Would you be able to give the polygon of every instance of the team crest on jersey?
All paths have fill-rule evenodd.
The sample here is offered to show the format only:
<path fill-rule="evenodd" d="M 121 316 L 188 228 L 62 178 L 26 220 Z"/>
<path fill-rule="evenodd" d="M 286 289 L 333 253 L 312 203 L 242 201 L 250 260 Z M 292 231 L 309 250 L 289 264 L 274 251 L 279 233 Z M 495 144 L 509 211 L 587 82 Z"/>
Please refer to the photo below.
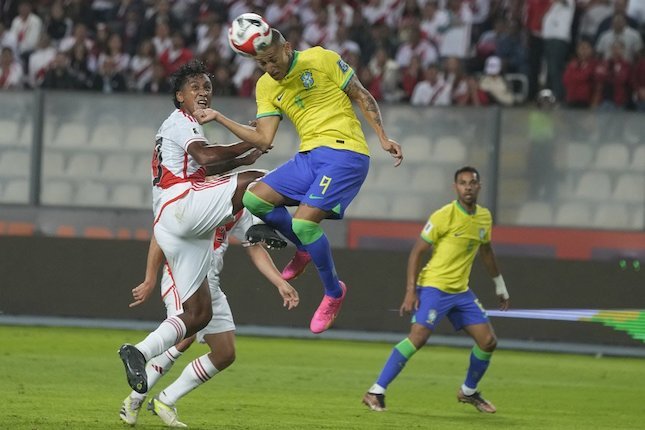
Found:
<path fill-rule="evenodd" d="M 339 59 L 337 63 L 339 67 L 342 71 L 344 73 L 346 73 L 349 68 L 349 65 L 341 59 Z"/>
<path fill-rule="evenodd" d="M 305 71 L 305 72 L 301 74 L 300 78 L 303 84 L 304 88 L 308 90 L 314 86 L 314 81 L 312 73 L 309 71 Z"/>

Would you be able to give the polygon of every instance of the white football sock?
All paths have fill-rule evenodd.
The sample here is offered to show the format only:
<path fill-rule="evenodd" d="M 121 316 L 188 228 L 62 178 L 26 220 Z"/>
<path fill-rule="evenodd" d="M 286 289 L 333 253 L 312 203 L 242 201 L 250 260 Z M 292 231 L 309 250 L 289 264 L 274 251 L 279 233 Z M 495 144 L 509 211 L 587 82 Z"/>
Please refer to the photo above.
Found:
<path fill-rule="evenodd" d="M 146 370 L 148 386 L 148 393 L 154 385 L 158 382 L 160 378 L 164 375 L 171 369 L 175 362 L 183 353 L 174 346 L 158 356 L 149 361 L 146 366 Z M 143 394 L 137 393 L 136 391 L 132 391 L 131 398 L 143 400 L 147 395 L 147 393 Z"/>
<path fill-rule="evenodd" d="M 384 394 L 386 390 L 384 388 L 377 384 L 374 384 L 368 391 L 369 393 L 376 394 Z"/>
<path fill-rule="evenodd" d="M 472 388 L 465 386 L 467 385 L 462 384 L 461 389 L 464 394 L 468 396 L 470 396 L 474 394 L 477 391 L 476 388 Z"/>
<path fill-rule="evenodd" d="M 134 346 L 141 351 L 147 361 L 159 355 L 176 344 L 186 336 L 186 327 L 183 321 L 178 316 L 172 316 L 163 321 L 157 329 L 152 332 L 141 342 Z"/>
<path fill-rule="evenodd" d="M 207 354 L 196 359 L 186 366 L 181 375 L 169 386 L 160 393 L 159 400 L 166 405 L 173 406 L 182 397 L 200 385 L 206 382 L 219 372 L 212 363 Z"/>

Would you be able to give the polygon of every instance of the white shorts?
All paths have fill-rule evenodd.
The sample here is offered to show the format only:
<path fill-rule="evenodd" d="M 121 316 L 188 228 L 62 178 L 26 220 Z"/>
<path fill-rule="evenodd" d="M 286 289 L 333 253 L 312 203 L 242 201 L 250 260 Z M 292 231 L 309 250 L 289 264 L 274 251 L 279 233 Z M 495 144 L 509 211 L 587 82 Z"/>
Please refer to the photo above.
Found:
<path fill-rule="evenodd" d="M 237 175 L 233 174 L 213 181 L 193 184 L 184 197 L 174 200 L 169 200 L 161 209 L 154 226 L 154 235 L 172 270 L 174 283 L 179 301 L 183 303 L 196 292 L 206 277 L 211 264 L 213 241 L 215 228 L 233 220 L 232 198 L 237 188 Z"/>
<path fill-rule="evenodd" d="M 215 278 L 209 277 L 208 281 L 211 296 L 213 316 L 209 323 L 197 333 L 197 341 L 204 344 L 204 336 L 210 334 L 214 334 L 236 330 L 231 310 L 226 296 L 221 290 L 219 286 L 219 277 Z M 176 293 L 176 288 L 169 273 L 167 265 L 164 265 L 161 287 L 162 298 L 166 307 L 168 317 L 183 313 L 182 305 Z"/>

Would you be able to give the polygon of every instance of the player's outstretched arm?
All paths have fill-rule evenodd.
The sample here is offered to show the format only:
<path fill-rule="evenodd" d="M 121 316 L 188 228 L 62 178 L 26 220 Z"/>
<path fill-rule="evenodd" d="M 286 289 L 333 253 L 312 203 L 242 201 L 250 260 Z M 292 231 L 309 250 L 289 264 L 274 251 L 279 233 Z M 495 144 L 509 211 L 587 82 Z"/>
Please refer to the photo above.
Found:
<path fill-rule="evenodd" d="M 418 307 L 418 297 L 416 291 L 416 282 L 419 271 L 420 263 L 423 254 L 431 248 L 431 245 L 420 237 L 416 241 L 409 255 L 406 272 L 406 290 L 403 302 L 400 308 L 400 315 L 402 316 L 404 312 L 414 312 Z"/>
<path fill-rule="evenodd" d="M 227 117 L 220 112 L 210 108 L 205 109 L 199 109 L 193 112 L 194 116 L 201 125 L 211 121 L 216 121 L 225 127 L 243 141 L 247 142 L 257 149 L 265 151 L 271 148 L 273 140 L 276 134 L 280 121 L 280 116 L 270 116 L 258 118 L 255 127 L 248 125 L 241 124 Z"/>
<path fill-rule="evenodd" d="M 200 165 L 205 166 L 213 165 L 234 159 L 250 150 L 255 148 L 247 142 L 239 142 L 228 145 L 211 145 L 205 141 L 196 141 L 189 144 L 187 148 L 187 151 Z"/>
<path fill-rule="evenodd" d="M 480 246 L 479 252 L 488 273 L 495 283 L 496 293 L 500 302 L 500 310 L 507 310 L 510 305 L 509 294 L 506 287 L 505 282 L 499 270 L 493 249 L 490 243 L 487 243 Z"/>
<path fill-rule="evenodd" d="M 283 299 L 283 306 L 289 310 L 296 307 L 299 303 L 299 297 L 298 293 L 288 282 L 283 279 L 280 274 L 268 252 L 267 252 L 260 243 L 246 247 L 246 250 L 254 264 L 258 269 L 278 290 Z"/>
<path fill-rule="evenodd" d="M 254 149 L 242 157 L 237 157 L 233 159 L 220 162 L 206 167 L 206 176 L 218 175 L 229 172 L 234 169 L 241 166 L 245 166 L 254 164 L 257 160 L 264 152 L 257 149 Z"/>
<path fill-rule="evenodd" d="M 391 154 L 395 161 L 395 167 L 401 164 L 403 157 L 401 146 L 395 141 L 388 138 L 383 127 L 383 123 L 379 107 L 376 101 L 369 91 L 365 89 L 359 79 L 354 74 L 346 87 L 345 92 L 351 100 L 357 103 L 366 119 L 377 135 L 383 149 Z"/>
<path fill-rule="evenodd" d="M 129 307 L 134 307 L 146 301 L 154 289 L 157 283 L 158 272 L 165 259 L 163 252 L 156 241 L 154 234 L 151 239 L 147 257 L 146 270 L 144 281 L 132 290 L 134 302 L 130 303 Z"/>

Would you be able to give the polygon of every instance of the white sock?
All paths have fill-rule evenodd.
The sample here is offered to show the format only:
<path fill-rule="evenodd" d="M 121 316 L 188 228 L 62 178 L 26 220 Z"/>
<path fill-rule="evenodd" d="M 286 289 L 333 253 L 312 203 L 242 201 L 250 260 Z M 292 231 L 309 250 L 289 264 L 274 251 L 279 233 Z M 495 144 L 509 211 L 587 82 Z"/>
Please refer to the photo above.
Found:
<path fill-rule="evenodd" d="M 476 388 L 470 388 L 462 384 L 461 389 L 464 394 L 468 396 L 470 396 L 474 394 L 477 391 Z"/>
<path fill-rule="evenodd" d="M 376 394 L 384 394 L 386 390 L 386 389 L 375 383 L 368 391 L 369 393 Z"/>
<path fill-rule="evenodd" d="M 193 361 L 185 367 L 181 375 L 170 385 L 160 393 L 159 400 L 167 405 L 172 406 L 182 397 L 200 385 L 206 382 L 219 372 L 212 363 L 207 353 Z"/>
<path fill-rule="evenodd" d="M 147 361 L 159 355 L 176 344 L 186 336 L 186 327 L 183 321 L 175 315 L 164 320 L 157 329 L 152 332 L 141 342 L 134 346 L 141 351 Z"/>
<path fill-rule="evenodd" d="M 175 362 L 183 353 L 173 346 L 161 354 L 149 361 L 146 366 L 146 370 L 148 386 L 148 393 L 154 385 L 158 382 L 160 378 L 164 375 L 171 369 Z M 147 395 L 147 393 L 142 394 L 132 391 L 131 398 L 143 400 Z"/>

